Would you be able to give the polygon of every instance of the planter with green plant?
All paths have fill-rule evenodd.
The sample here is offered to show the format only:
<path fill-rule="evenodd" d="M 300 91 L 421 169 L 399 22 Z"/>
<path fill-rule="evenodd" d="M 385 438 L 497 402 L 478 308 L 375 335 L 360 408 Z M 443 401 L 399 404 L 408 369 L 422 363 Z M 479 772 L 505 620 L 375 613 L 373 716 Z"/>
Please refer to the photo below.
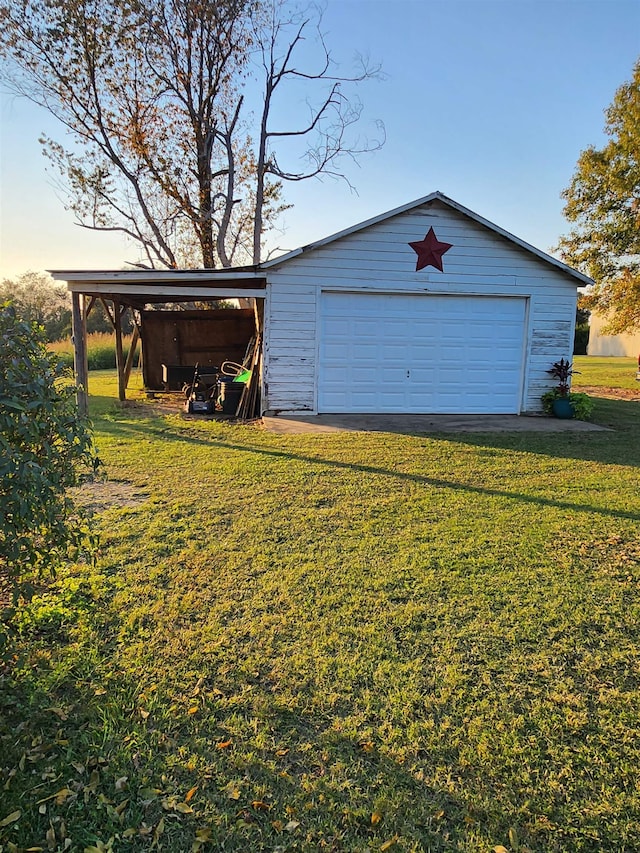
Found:
<path fill-rule="evenodd" d="M 587 394 L 579 392 L 570 392 L 570 377 L 579 371 L 573 370 L 572 363 L 568 360 L 563 358 L 559 361 L 554 363 L 547 372 L 558 380 L 558 385 L 543 394 L 541 398 L 545 413 L 562 419 L 573 418 L 581 420 L 589 420 L 593 410 L 593 402 Z"/>

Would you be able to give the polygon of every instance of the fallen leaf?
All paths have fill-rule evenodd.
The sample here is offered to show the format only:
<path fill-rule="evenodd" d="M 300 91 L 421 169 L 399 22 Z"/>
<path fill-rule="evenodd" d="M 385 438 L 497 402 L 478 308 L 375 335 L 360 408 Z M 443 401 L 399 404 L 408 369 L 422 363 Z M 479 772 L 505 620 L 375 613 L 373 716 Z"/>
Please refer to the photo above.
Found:
<path fill-rule="evenodd" d="M 229 790 L 227 795 L 229 799 L 234 800 L 236 801 L 240 799 L 241 793 L 239 789 L 234 787 Z"/>
<path fill-rule="evenodd" d="M 65 787 L 57 792 L 54 796 L 55 798 L 55 803 L 58 805 L 62 805 L 69 797 L 73 795 L 73 791 Z"/>
<path fill-rule="evenodd" d="M 255 810 L 262 811 L 267 811 L 271 808 L 268 804 L 263 801 L 254 800 L 256 801 L 252 801 L 252 806 Z"/>
<path fill-rule="evenodd" d="M 101 696 L 106 694 L 107 690 L 103 687 L 99 687 L 95 689 L 94 694 L 96 696 Z"/>
<path fill-rule="evenodd" d="M 145 710 L 145 709 L 140 708 L 139 711 L 141 717 L 145 720 L 150 716 L 150 712 Z"/>
<path fill-rule="evenodd" d="M 152 846 L 157 845 L 160 837 L 164 831 L 164 818 L 161 818 L 154 832 Z"/>
<path fill-rule="evenodd" d="M 290 820 L 285 826 L 285 831 L 290 832 L 292 832 L 299 827 L 300 823 L 300 822 L 294 820 Z"/>
<path fill-rule="evenodd" d="M 204 827 L 197 830 L 195 834 L 197 840 L 203 843 L 211 840 L 211 827 Z"/>
<path fill-rule="evenodd" d="M 138 793 L 141 799 L 150 801 L 154 799 L 159 795 L 163 793 L 161 789 L 154 788 L 148 787 L 140 789 Z"/>
<path fill-rule="evenodd" d="M 129 799 L 126 799 L 118 805 L 115 809 L 116 813 L 121 817 L 129 802 Z"/>
<path fill-rule="evenodd" d="M 229 740 L 216 743 L 216 748 L 219 749 L 223 749 L 227 748 L 232 745 L 232 741 L 230 738 Z"/>
<path fill-rule="evenodd" d="M 369 753 L 373 752 L 375 748 L 375 744 L 371 741 L 368 741 L 360 743 L 360 745 L 364 752 Z"/>
<path fill-rule="evenodd" d="M 390 849 L 396 844 L 399 839 L 399 835 L 395 835 L 394 837 L 383 843 L 380 847 L 380 851 L 386 851 Z"/>
<path fill-rule="evenodd" d="M 382 815 L 381 814 L 377 812 L 373 812 L 371 816 L 371 823 L 372 825 L 376 825 L 380 823 L 382 819 Z"/>
<path fill-rule="evenodd" d="M 493 853 L 509 853 L 509 851 L 502 845 L 498 845 L 493 848 Z"/>
<path fill-rule="evenodd" d="M 54 850 L 56 846 L 56 836 L 55 831 L 51 825 L 47 831 L 45 836 L 49 850 Z"/>
<path fill-rule="evenodd" d="M 115 785 L 115 791 L 122 791 L 126 789 L 128 778 L 127 776 L 123 776 L 116 780 Z"/>
<path fill-rule="evenodd" d="M 282 831 L 284 827 L 283 822 L 279 820 L 275 820 L 271 822 L 272 827 L 278 832 Z"/>
<path fill-rule="evenodd" d="M 176 811 L 182 814 L 192 814 L 194 810 L 188 803 L 184 802 L 179 802 L 174 807 Z"/>
<path fill-rule="evenodd" d="M 279 749 L 276 751 L 276 755 L 280 757 L 284 756 L 288 754 L 289 750 L 288 748 L 282 748 L 284 749 Z"/>
<path fill-rule="evenodd" d="M 74 793 L 69 788 L 64 788 L 59 791 L 53 794 L 41 799 L 37 801 L 37 805 L 39 805 L 55 799 L 57 805 L 63 804 L 68 797 Z"/>
<path fill-rule="evenodd" d="M 68 715 L 62 708 L 58 707 L 52 707 L 45 710 L 53 713 L 58 716 L 61 720 L 65 721 L 68 719 Z"/>
<path fill-rule="evenodd" d="M 187 713 L 190 715 L 193 715 L 197 713 L 199 709 L 199 708 L 198 704 L 189 708 Z"/>
<path fill-rule="evenodd" d="M 18 810 L 11 813 L 6 817 L 0 821 L 0 827 L 5 827 L 18 820 L 21 816 L 21 811 Z"/>
<path fill-rule="evenodd" d="M 196 785 L 189 790 L 185 796 L 185 802 L 188 803 L 193 797 L 197 791 L 198 790 L 198 786 Z"/>
<path fill-rule="evenodd" d="M 138 834 L 138 830 L 136 828 L 130 827 L 125 830 L 122 834 L 123 837 L 128 838 L 135 836 Z"/>

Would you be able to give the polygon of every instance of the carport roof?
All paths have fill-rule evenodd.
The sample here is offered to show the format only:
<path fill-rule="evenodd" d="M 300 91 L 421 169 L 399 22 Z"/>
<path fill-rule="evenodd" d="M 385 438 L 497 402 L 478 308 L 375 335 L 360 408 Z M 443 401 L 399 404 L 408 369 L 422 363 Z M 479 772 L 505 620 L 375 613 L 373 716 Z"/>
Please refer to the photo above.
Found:
<path fill-rule="evenodd" d="M 265 297 L 266 275 L 254 267 L 244 267 L 231 269 L 175 270 L 49 270 L 54 280 L 66 282 L 70 291 L 103 298 L 116 298 L 123 302 L 137 303 L 170 302 L 232 298 Z"/>

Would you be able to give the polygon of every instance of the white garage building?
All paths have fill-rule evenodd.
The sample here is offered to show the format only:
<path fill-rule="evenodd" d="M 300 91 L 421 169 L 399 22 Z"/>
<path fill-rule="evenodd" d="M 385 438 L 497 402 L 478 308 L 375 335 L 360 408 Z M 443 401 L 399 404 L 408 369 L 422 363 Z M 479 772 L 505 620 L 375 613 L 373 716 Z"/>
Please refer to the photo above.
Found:
<path fill-rule="evenodd" d="M 540 395 L 554 384 L 547 371 L 556 360 L 572 357 L 577 291 L 592 280 L 528 244 L 442 194 L 437 192 L 259 266 L 222 270 L 106 271 L 56 271 L 54 278 L 67 281 L 74 298 L 74 337 L 76 341 L 76 369 L 81 385 L 86 387 L 85 316 L 94 300 L 112 300 L 114 319 L 127 307 L 138 317 L 145 357 L 145 384 L 153 389 L 159 366 L 151 363 L 155 343 L 148 328 L 151 320 L 164 320 L 168 344 L 157 359 L 183 366 L 212 363 L 222 349 L 215 340 L 191 339 L 179 321 L 185 314 L 148 312 L 149 303 L 245 297 L 255 299 L 256 337 L 263 347 L 254 363 L 260 380 L 257 411 L 273 413 L 532 413 L 541 411 Z M 118 344 L 121 399 L 129 375 Z M 173 352 L 172 343 L 184 338 L 180 347 Z"/>
<path fill-rule="evenodd" d="M 553 384 L 546 371 L 555 360 L 572 357 L 577 291 L 591 280 L 441 194 L 437 192 L 262 265 L 268 281 L 265 316 L 264 407 L 273 412 L 346 413 L 520 413 L 541 411 L 540 395 Z"/>

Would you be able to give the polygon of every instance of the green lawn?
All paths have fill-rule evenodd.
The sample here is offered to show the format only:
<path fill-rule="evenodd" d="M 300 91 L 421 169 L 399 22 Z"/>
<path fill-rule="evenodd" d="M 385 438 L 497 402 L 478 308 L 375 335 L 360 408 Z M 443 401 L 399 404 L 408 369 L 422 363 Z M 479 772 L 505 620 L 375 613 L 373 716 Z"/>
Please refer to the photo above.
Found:
<path fill-rule="evenodd" d="M 640 402 L 597 399 L 595 421 L 618 426 L 616 432 L 429 436 L 376 433 L 282 436 L 251 427 L 157 414 L 145 399 L 135 409 L 117 407 L 113 374 L 90 374 L 96 440 L 116 503 L 103 502 L 94 517 L 103 541 L 96 566 L 71 565 L 20 614 L 15 662 L 0 676 L 0 852 L 17 850 L 314 851 L 630 851 L 640 849 L 640 539 Z M 577 359 L 583 384 L 622 384 L 628 379 L 618 359 Z"/>
<path fill-rule="evenodd" d="M 616 388 L 634 389 L 640 391 L 640 382 L 635 379 L 638 371 L 638 362 L 637 358 L 611 357 L 576 356 L 574 360 L 574 367 L 580 374 L 573 377 L 573 386 L 581 385 L 590 386 L 608 386 Z"/>

